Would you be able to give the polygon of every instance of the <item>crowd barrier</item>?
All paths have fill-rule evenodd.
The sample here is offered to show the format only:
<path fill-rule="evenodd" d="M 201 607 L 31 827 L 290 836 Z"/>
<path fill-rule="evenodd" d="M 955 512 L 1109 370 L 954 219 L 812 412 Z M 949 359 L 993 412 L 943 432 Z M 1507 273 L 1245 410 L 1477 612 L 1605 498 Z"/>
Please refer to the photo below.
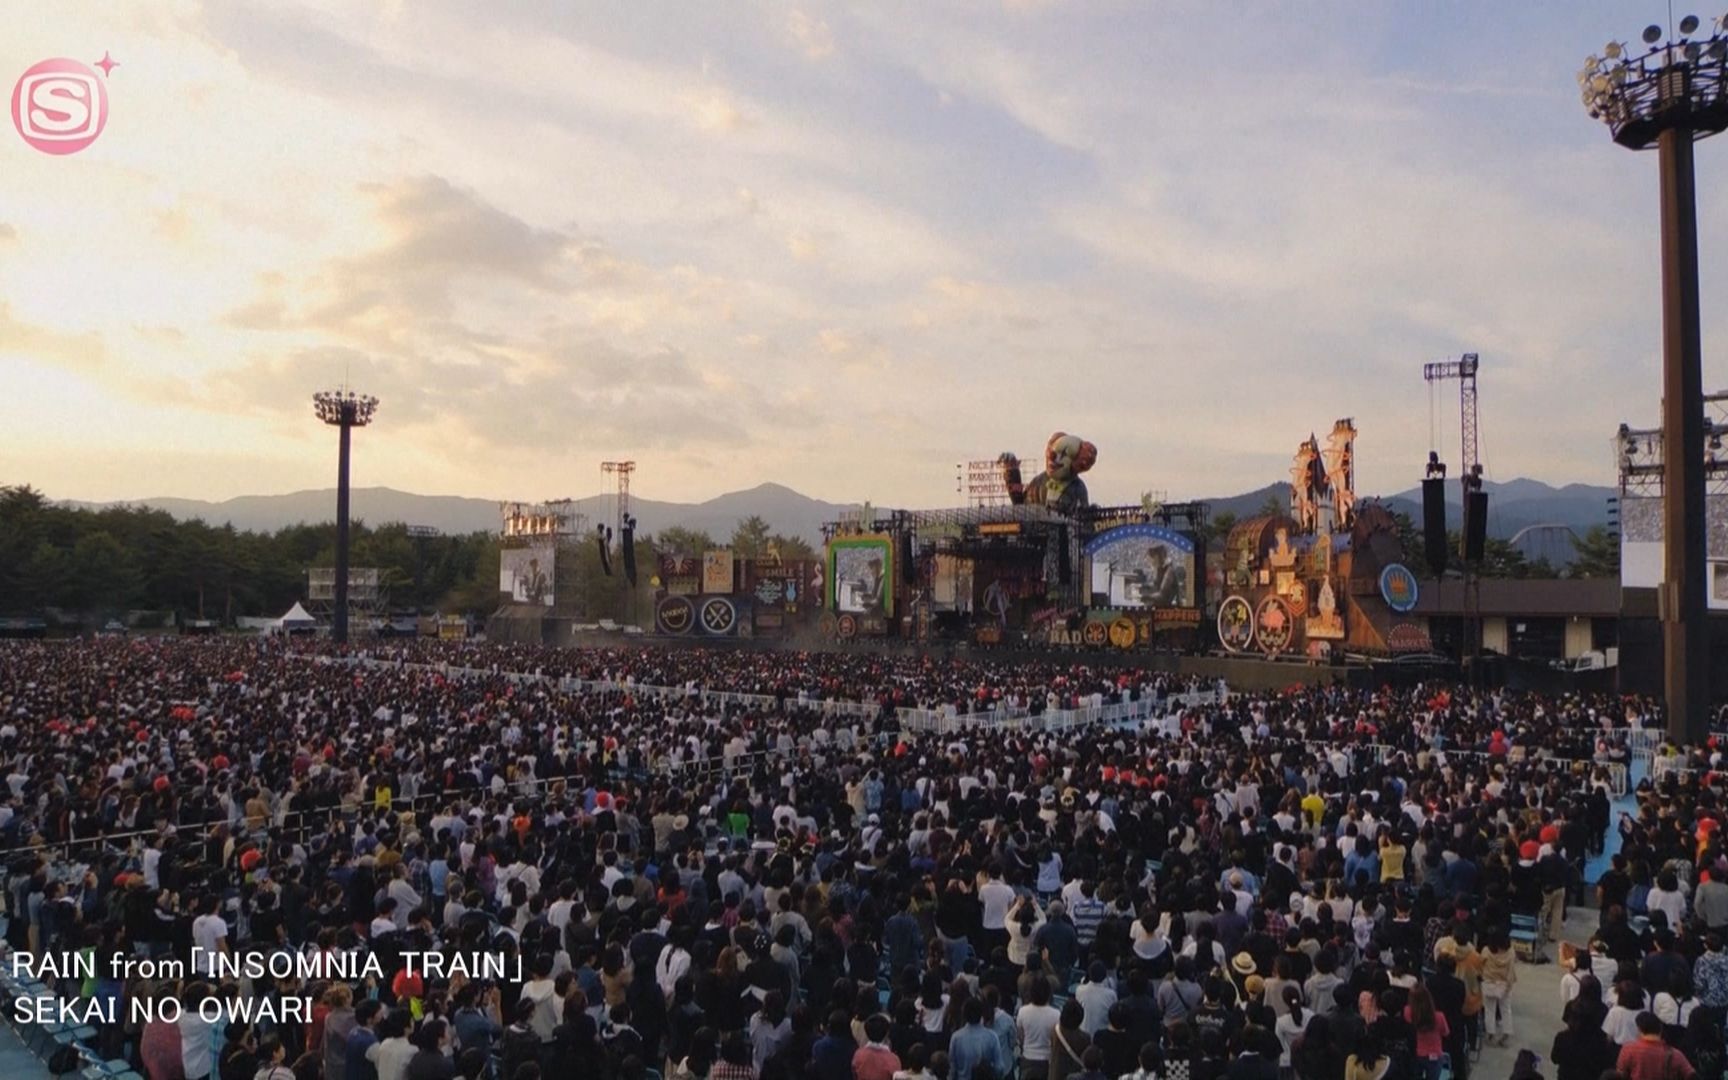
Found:
<path fill-rule="evenodd" d="M 1509 754 L 1496 755 L 1481 751 L 1447 748 L 1430 751 L 1442 760 L 1462 758 L 1484 759 L 1502 757 L 1510 764 L 1543 759 L 1562 764 L 1587 763 L 1593 773 L 1600 770 L 1605 776 L 1610 794 L 1616 798 L 1625 796 L 1631 788 L 1627 764 L 1589 759 L 1557 757 L 1539 751 L 1532 756 L 1525 747 L 1513 747 Z M 1414 756 L 1413 752 L 1389 744 L 1369 743 L 1340 743 L 1316 741 L 1306 741 L 1302 744 L 1311 752 L 1330 760 L 1333 753 L 1342 753 L 1349 757 L 1352 769 L 1363 764 L 1355 755 L 1364 753 L 1374 766 L 1384 765 L 1396 754 L 1402 752 Z"/>
<path fill-rule="evenodd" d="M 1067 731 L 1095 724 L 1143 723 L 1154 718 L 1167 719 L 1173 709 L 1177 711 L 1218 703 L 1228 692 L 1216 689 L 1186 692 L 1107 705 L 1035 713 L 1023 706 L 1001 706 L 985 711 L 962 713 L 951 707 L 943 709 L 901 708 L 893 711 L 902 731 L 947 734 L 982 728 L 1012 730 Z M 446 678 L 475 679 L 502 677 L 513 683 L 548 682 L 566 692 L 623 693 L 660 700 L 696 700 L 705 705 L 735 706 L 764 711 L 779 711 L 789 703 L 829 715 L 876 719 L 887 710 L 877 703 L 836 700 L 812 700 L 804 696 L 782 700 L 773 696 L 710 690 L 694 686 L 672 687 L 624 681 L 579 679 L 570 677 L 556 679 L 539 672 L 513 672 L 453 665 L 412 663 L 360 655 L 347 657 L 312 656 L 316 663 L 339 663 L 385 669 L 435 671 Z"/>
<path fill-rule="evenodd" d="M 972 730 L 1035 731 L 1065 732 L 1094 725 L 1149 724 L 1168 733 L 1179 733 L 1179 715 L 1182 710 L 1215 703 L 1221 699 L 1218 691 L 1203 691 L 1068 709 L 1049 709 L 1036 713 L 1022 707 L 1004 708 L 981 712 L 963 713 L 954 710 L 898 709 L 896 715 L 901 729 L 910 732 L 946 735 Z"/>
<path fill-rule="evenodd" d="M 1659 729 L 1638 727 L 1609 728 L 1602 733 L 1607 738 L 1624 743 L 1633 757 L 1648 761 L 1653 760 L 1667 738 L 1666 731 Z"/>

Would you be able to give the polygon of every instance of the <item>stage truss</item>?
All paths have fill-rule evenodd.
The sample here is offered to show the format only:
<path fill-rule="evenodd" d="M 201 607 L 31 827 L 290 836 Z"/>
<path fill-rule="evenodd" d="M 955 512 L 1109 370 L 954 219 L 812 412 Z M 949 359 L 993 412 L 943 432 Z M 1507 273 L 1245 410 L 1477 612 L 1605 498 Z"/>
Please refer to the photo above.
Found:
<path fill-rule="evenodd" d="M 1619 492 L 1622 498 L 1661 498 L 1664 493 L 1664 433 L 1662 428 L 1633 428 L 1624 423 L 1619 426 L 1615 441 L 1619 480 Z M 1724 449 L 1724 440 L 1728 435 L 1728 391 L 1705 395 L 1704 446 L 1700 448 L 1704 457 L 1706 490 L 1708 495 L 1728 495 L 1728 453 Z"/>
<path fill-rule="evenodd" d="M 388 616 L 388 589 L 381 569 L 369 567 L 351 567 L 348 576 L 349 619 L 352 629 L 374 630 Z M 321 625 L 328 626 L 333 623 L 335 610 L 335 587 L 336 573 L 334 567 L 312 567 L 307 570 L 308 585 L 305 608 Z"/>

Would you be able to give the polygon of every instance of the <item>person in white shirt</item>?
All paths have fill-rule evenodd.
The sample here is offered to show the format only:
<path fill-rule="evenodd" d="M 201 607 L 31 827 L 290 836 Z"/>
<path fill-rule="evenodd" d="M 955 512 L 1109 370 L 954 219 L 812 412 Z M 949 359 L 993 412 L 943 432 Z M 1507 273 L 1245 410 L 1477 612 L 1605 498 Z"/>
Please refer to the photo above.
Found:
<path fill-rule="evenodd" d="M 396 912 L 399 906 L 392 897 L 387 896 L 378 903 L 374 918 L 369 925 L 368 936 L 374 939 L 396 932 L 400 929 L 396 920 Z"/>
<path fill-rule="evenodd" d="M 982 930 L 992 945 L 1006 945 L 1008 938 L 1006 923 L 1007 917 L 1016 897 L 1015 891 L 1002 880 L 1000 865 L 990 867 L 988 880 L 978 888 L 978 898 L 982 907 L 981 920 Z"/>
<path fill-rule="evenodd" d="M 1646 1009 L 1646 994 L 1629 984 L 1623 985 L 1615 1005 L 1610 1009 L 1602 1025 L 1603 1031 L 1618 1045 L 1623 1047 L 1637 1042 L 1640 1036 L 1636 1023 L 1637 1016 Z"/>
<path fill-rule="evenodd" d="M 547 922 L 562 934 L 569 924 L 575 904 L 574 897 L 574 882 L 566 880 L 559 887 L 559 898 L 551 903 L 547 910 Z"/>
<path fill-rule="evenodd" d="M 522 987 L 521 1000 L 534 1002 L 534 1011 L 530 1020 L 530 1025 L 542 1044 L 551 1043 L 562 1013 L 562 1003 L 556 994 L 556 986 L 549 957 L 541 955 L 534 958 L 530 966 L 531 979 Z"/>
<path fill-rule="evenodd" d="M 1680 888 L 1677 876 L 1672 870 L 1663 870 L 1657 877 L 1656 886 L 1649 891 L 1647 901 L 1648 911 L 1652 914 L 1658 911 L 1664 912 L 1670 930 L 1681 926 L 1687 910 L 1687 899 Z"/>
<path fill-rule="evenodd" d="M 1117 1002 L 1118 996 L 1109 980 L 1106 966 L 1101 960 L 1093 960 L 1089 967 L 1086 978 L 1074 991 L 1074 999 L 1080 1003 L 1084 1011 L 1081 1029 L 1090 1037 L 1107 1026 L 1110 1008 Z"/>
<path fill-rule="evenodd" d="M 1015 1020 L 1017 1052 L 1021 1063 L 1020 1076 L 1025 1077 L 1039 1077 L 1048 1073 L 1052 1044 L 1052 1036 L 1060 1020 L 1060 1012 L 1049 1004 L 1050 992 L 1048 981 L 1038 980 L 1033 983 L 1029 1001 L 1018 1010 Z"/>
<path fill-rule="evenodd" d="M 217 976 L 218 957 L 229 953 L 227 924 L 218 913 L 218 898 L 211 896 L 203 899 L 199 906 L 199 914 L 194 920 L 191 928 L 194 948 L 194 971 L 198 974 L 211 977 Z"/>
<path fill-rule="evenodd" d="M 692 956 L 689 950 L 692 936 L 689 926 L 679 926 L 673 930 L 670 942 L 663 948 L 656 962 L 655 976 L 656 982 L 668 1004 L 674 1001 L 677 982 L 689 973 L 692 965 Z"/>
<path fill-rule="evenodd" d="M 188 987 L 183 999 L 183 1009 L 176 1023 L 179 1031 L 183 1072 L 186 1080 L 204 1080 L 212 1075 L 214 1063 L 212 1024 L 200 1015 L 199 1007 L 209 994 L 209 987 L 201 983 Z"/>
<path fill-rule="evenodd" d="M 149 846 L 142 855 L 142 874 L 146 887 L 153 890 L 160 888 L 159 869 L 163 853 L 161 835 L 151 837 Z"/>
<path fill-rule="evenodd" d="M 1031 945 L 1039 930 L 1046 921 L 1042 911 L 1031 896 L 1022 897 L 1005 921 L 1009 936 L 1007 949 L 1010 962 L 1019 967 L 1024 967 L 1032 950 Z"/>
<path fill-rule="evenodd" d="M 367 1048 L 365 1057 L 376 1066 L 378 1080 L 404 1080 L 408 1064 L 416 1052 L 416 1048 L 407 1037 L 412 1021 L 410 1012 L 404 1007 L 392 1010 L 378 1025 L 379 1042 Z"/>
<path fill-rule="evenodd" d="M 411 912 L 422 905 L 423 899 L 406 879 L 406 867 L 398 862 L 393 869 L 393 877 L 386 890 L 387 896 L 396 903 L 393 919 L 397 930 L 405 929 Z"/>

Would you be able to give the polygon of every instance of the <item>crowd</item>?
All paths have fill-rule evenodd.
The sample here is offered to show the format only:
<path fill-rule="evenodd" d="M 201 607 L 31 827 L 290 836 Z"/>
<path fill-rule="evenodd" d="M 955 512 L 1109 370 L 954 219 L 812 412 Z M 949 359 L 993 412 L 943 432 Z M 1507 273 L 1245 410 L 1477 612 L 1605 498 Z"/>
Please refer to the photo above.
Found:
<path fill-rule="evenodd" d="M 131 1058 L 154 1080 L 415 1080 L 590 1075 L 600 1080 L 1093 1080 L 1468 1077 L 1473 1046 L 1532 1040 L 1512 1010 L 1512 985 L 1541 971 L 1517 959 L 1517 920 L 1536 919 L 1535 955 L 1553 960 L 1566 907 L 1599 902 L 1600 930 L 1564 967 L 1567 1022 L 1544 1064 L 1525 1054 L 1520 1070 L 1595 1080 L 1613 1064 L 1633 1080 L 1721 1076 L 1728 995 L 1728 876 L 1714 746 L 1690 748 L 1687 768 L 1640 787 L 1638 813 L 1610 821 L 1610 768 L 1626 760 L 1625 728 L 1661 722 L 1654 705 L 1634 699 L 1536 696 L 1448 687 L 1236 693 L 1136 730 L 901 732 L 891 707 L 1116 701 L 1186 690 L 1166 676 L 1064 660 L 1032 665 L 843 654 L 654 650 L 573 651 L 428 643 L 375 652 L 370 666 L 300 644 L 124 641 L 0 645 L 0 849 L 8 850 L 7 935 L 14 948 L 95 956 L 98 973 L 61 991 L 109 1001 L 312 998 L 311 1016 L 254 1026 L 201 1019 L 99 1024 L 102 1055 Z M 121 977 L 121 955 L 189 955 L 193 945 L 237 954 L 376 955 L 383 977 L 346 980 Z M 400 958 L 436 950 L 506 957 L 507 978 L 412 976 Z M 1620 854 L 1587 898 L 1582 867 L 1617 830 Z M 713 704 L 700 689 L 770 696 L 773 708 Z M 638 692 L 644 686 L 689 686 L 688 697 Z M 883 706 L 836 715 L 825 700 Z M 617 685 L 566 689 L 563 676 Z"/>

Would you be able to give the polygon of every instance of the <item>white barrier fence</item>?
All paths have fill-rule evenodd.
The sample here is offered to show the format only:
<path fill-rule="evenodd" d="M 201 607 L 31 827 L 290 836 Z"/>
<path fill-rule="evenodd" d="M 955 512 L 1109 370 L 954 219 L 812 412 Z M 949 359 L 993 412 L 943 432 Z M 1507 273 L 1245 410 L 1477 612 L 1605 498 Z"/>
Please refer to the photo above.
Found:
<path fill-rule="evenodd" d="M 1204 691 L 1069 709 L 1049 709 L 1036 713 L 1022 707 L 1007 708 L 963 714 L 955 710 L 898 709 L 896 714 L 902 731 L 945 735 L 980 729 L 1015 731 L 1069 731 L 1097 724 L 1113 725 L 1157 723 L 1162 730 L 1171 733 L 1179 731 L 1179 712 L 1184 709 L 1216 703 L 1221 698 L 1217 691 Z"/>
<path fill-rule="evenodd" d="M 944 709 L 898 708 L 894 713 L 902 731 L 942 734 L 985 728 L 1010 730 L 1067 731 L 1096 724 L 1145 723 L 1156 715 L 1166 726 L 1179 710 L 1214 704 L 1223 699 L 1223 691 L 1208 690 L 1074 709 L 1048 709 L 1036 714 L 1024 706 L 1001 706 L 988 711 L 961 713 L 951 707 Z M 342 663 L 372 668 L 434 671 L 448 679 L 503 678 L 513 683 L 555 683 L 563 692 L 623 693 L 662 700 L 695 700 L 705 705 L 734 706 L 773 712 L 792 705 L 831 715 L 875 719 L 887 709 L 875 703 L 838 700 L 811 700 L 803 696 L 782 700 L 772 696 L 702 689 L 694 686 L 674 687 L 608 680 L 556 679 L 538 672 L 513 672 L 439 664 L 419 664 L 364 656 L 342 658 L 312 657 L 317 663 Z"/>

